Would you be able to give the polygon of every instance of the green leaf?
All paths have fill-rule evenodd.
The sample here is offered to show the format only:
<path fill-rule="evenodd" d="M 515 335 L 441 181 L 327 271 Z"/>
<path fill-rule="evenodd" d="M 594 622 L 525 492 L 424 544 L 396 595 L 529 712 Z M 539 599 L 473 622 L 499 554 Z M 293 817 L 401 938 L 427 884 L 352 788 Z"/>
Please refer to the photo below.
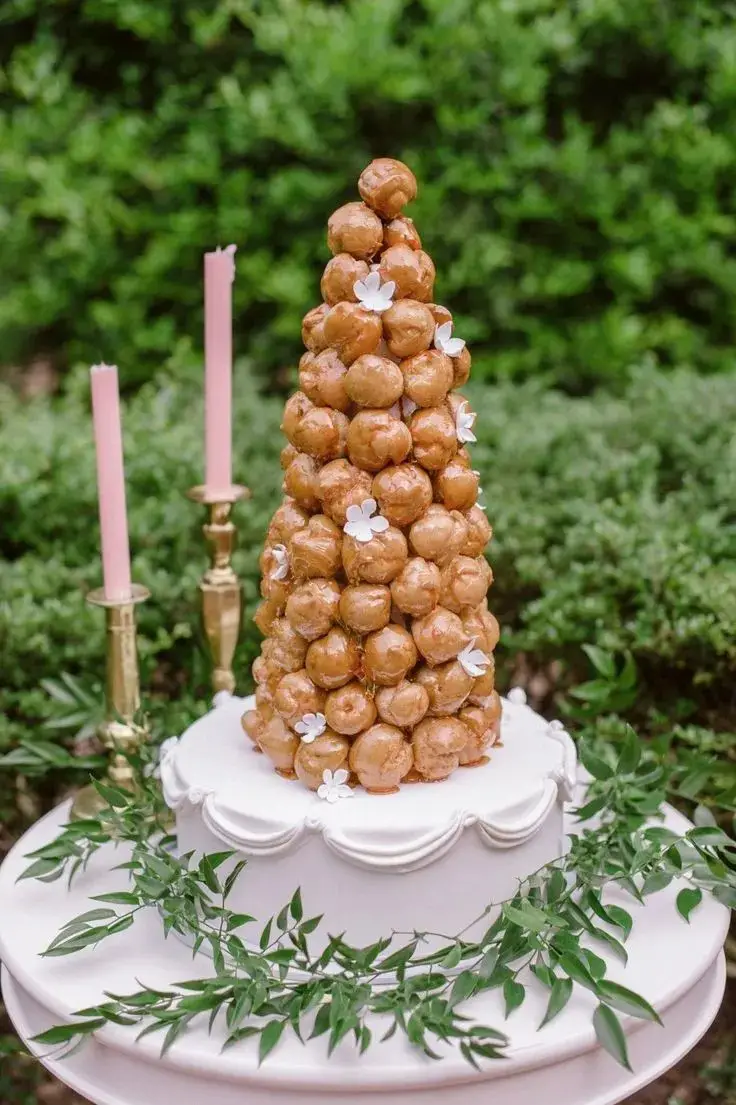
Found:
<path fill-rule="evenodd" d="M 587 966 L 580 957 L 571 951 L 568 951 L 560 956 L 560 968 L 574 981 L 597 994 L 598 991 L 598 984 Z"/>
<path fill-rule="evenodd" d="M 293 920 L 298 924 L 302 920 L 303 914 L 303 908 L 300 888 L 297 888 L 290 902 L 290 912 Z"/>
<path fill-rule="evenodd" d="M 689 831 L 686 835 L 687 840 L 700 847 L 718 847 L 722 846 L 728 842 L 727 836 L 720 828 L 709 826 L 703 826 Z"/>
<path fill-rule="evenodd" d="M 503 993 L 505 1005 L 505 1015 L 507 1019 L 513 1011 L 520 1007 L 524 1000 L 526 995 L 526 991 L 524 986 L 512 979 L 507 979 L 503 986 Z"/>
<path fill-rule="evenodd" d="M 88 1035 L 103 1027 L 106 1023 L 105 1018 L 96 1018 L 89 1021 L 56 1026 L 34 1037 L 33 1042 L 43 1045 L 54 1046 L 66 1043 L 80 1036 Z"/>
<path fill-rule="evenodd" d="M 624 775 L 633 773 L 639 765 L 642 752 L 642 742 L 636 733 L 631 727 L 627 727 L 627 733 L 626 738 L 618 758 L 617 767 L 617 774 Z"/>
<path fill-rule="evenodd" d="M 473 972 L 467 970 L 460 973 L 455 980 L 450 993 L 449 1002 L 452 1007 L 468 999 L 473 993 L 477 986 L 477 979 Z"/>
<path fill-rule="evenodd" d="M 614 774 L 613 768 L 594 751 L 589 742 L 584 740 L 580 742 L 578 747 L 579 757 L 583 765 L 593 778 L 600 781 L 605 781 L 611 779 Z"/>
<path fill-rule="evenodd" d="M 695 908 L 700 905 L 703 896 L 702 891 L 698 888 L 684 888 L 678 893 L 676 901 L 676 906 L 680 915 L 685 921 L 689 923 L 690 915 Z"/>
<path fill-rule="evenodd" d="M 657 893 L 669 886 L 673 878 L 673 873 L 665 871 L 656 871 L 646 877 L 641 888 L 641 892 L 644 897 L 654 893 Z"/>
<path fill-rule="evenodd" d="M 573 981 L 568 978 L 562 978 L 556 980 L 553 985 L 550 994 L 545 1014 L 539 1028 L 541 1028 L 550 1023 L 565 1007 L 569 1000 L 573 990 Z"/>
<path fill-rule="evenodd" d="M 596 645 L 586 644 L 581 647 L 596 671 L 607 679 L 611 680 L 615 677 L 616 671 L 616 666 L 614 656 Z"/>
<path fill-rule="evenodd" d="M 620 1064 L 630 1071 L 632 1070 L 629 1059 L 626 1038 L 619 1021 L 612 1009 L 605 1005 L 599 1004 L 594 1013 L 593 1021 L 596 1037 L 603 1048 Z"/>
<path fill-rule="evenodd" d="M 510 921 L 523 929 L 539 934 L 551 925 L 557 925 L 559 920 L 532 905 L 525 900 L 520 907 L 507 904 L 503 905 L 503 913 Z"/>
<path fill-rule="evenodd" d="M 625 965 L 628 963 L 628 954 L 623 944 L 618 941 L 608 932 L 597 927 L 591 935 L 600 942 L 605 943 L 621 962 Z"/>
<path fill-rule="evenodd" d="M 492 976 L 498 961 L 498 953 L 497 949 L 492 947 L 485 952 L 477 968 L 478 973 L 480 978 L 487 980 Z"/>
<path fill-rule="evenodd" d="M 260 950 L 264 950 L 270 945 L 270 937 L 272 925 L 272 921 L 270 919 L 262 931 L 259 942 Z"/>
<path fill-rule="evenodd" d="M 624 932 L 624 938 L 628 939 L 633 926 L 633 919 L 630 913 L 621 907 L 614 905 L 608 905 L 605 907 L 610 921 Z"/>
<path fill-rule="evenodd" d="M 660 1024 L 662 1023 L 659 1016 L 652 1006 L 640 995 L 619 984 L 603 978 L 598 984 L 598 992 L 601 999 L 621 1012 L 637 1018 Z"/>

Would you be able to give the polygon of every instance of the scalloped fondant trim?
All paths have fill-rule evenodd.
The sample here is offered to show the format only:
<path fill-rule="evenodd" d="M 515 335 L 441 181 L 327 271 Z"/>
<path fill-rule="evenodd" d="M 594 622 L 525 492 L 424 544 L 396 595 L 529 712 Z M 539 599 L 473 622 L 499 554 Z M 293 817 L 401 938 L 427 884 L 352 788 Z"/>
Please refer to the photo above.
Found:
<path fill-rule="evenodd" d="M 178 744 L 171 743 L 161 761 L 160 770 L 165 801 L 173 811 L 200 805 L 202 819 L 207 828 L 225 843 L 247 855 L 269 856 L 282 854 L 298 847 L 309 834 L 321 835 L 327 847 L 345 861 L 362 869 L 400 874 L 417 870 L 438 860 L 449 851 L 467 829 L 476 828 L 480 841 L 490 849 L 508 849 L 524 844 L 539 831 L 556 803 L 571 801 L 576 783 L 577 763 L 574 743 L 559 721 L 540 730 L 540 739 L 549 738 L 560 746 L 561 762 L 544 780 L 538 796 L 518 810 L 510 810 L 502 817 L 488 819 L 468 810 L 457 809 L 443 823 L 410 839 L 391 839 L 378 834 L 368 839 L 325 822 L 316 806 L 291 824 L 270 825 L 251 815 L 251 825 L 245 826 L 218 807 L 215 793 L 186 785 L 177 768 Z M 248 699 L 230 699 L 239 709 L 248 707 Z M 532 710 L 527 706 L 511 703 L 511 712 Z M 221 708 L 228 703 L 221 698 L 216 707 Z"/>

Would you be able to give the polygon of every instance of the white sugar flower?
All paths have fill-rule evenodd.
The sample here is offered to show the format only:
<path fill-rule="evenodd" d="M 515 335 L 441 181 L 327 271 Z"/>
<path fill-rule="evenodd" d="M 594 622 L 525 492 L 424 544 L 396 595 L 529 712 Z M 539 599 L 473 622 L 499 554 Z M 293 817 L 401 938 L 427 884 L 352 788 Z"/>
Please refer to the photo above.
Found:
<path fill-rule="evenodd" d="M 271 579 L 278 581 L 286 579 L 289 572 L 289 563 L 288 554 L 286 548 L 283 544 L 278 544 L 273 547 L 272 553 L 276 566 L 271 575 Z"/>
<path fill-rule="evenodd" d="M 487 504 L 480 502 L 480 498 L 484 493 L 483 489 L 479 484 L 477 491 L 478 498 L 475 505 L 482 511 L 487 511 Z M 472 472 L 476 477 L 480 478 L 481 474 L 479 470 L 472 470 Z"/>
<path fill-rule="evenodd" d="M 414 401 L 404 395 L 401 399 L 401 408 L 404 419 L 410 416 L 418 409 L 418 405 Z"/>
<path fill-rule="evenodd" d="M 435 348 L 451 357 L 455 357 L 459 355 L 465 347 L 466 343 L 463 339 L 455 338 L 451 337 L 453 325 L 451 321 L 439 325 L 435 328 L 434 341 Z"/>
<path fill-rule="evenodd" d="M 484 675 L 486 669 L 491 662 L 490 658 L 479 649 L 474 648 L 476 638 L 473 638 L 465 648 L 458 654 L 457 659 L 467 674 L 475 678 Z"/>
<path fill-rule="evenodd" d="M 368 310 L 380 313 L 392 306 L 392 299 L 395 289 L 395 282 L 391 281 L 381 284 L 380 272 L 372 270 L 365 279 L 356 281 L 352 287 L 361 304 Z"/>
<path fill-rule="evenodd" d="M 527 701 L 527 696 L 525 690 L 521 687 L 517 686 L 510 689 L 506 697 L 508 701 L 515 705 L 525 705 Z"/>
<path fill-rule="evenodd" d="M 319 713 L 305 713 L 295 726 L 295 730 L 301 737 L 302 742 L 306 744 L 310 744 L 323 734 L 326 728 L 326 719 L 324 714 Z"/>
<path fill-rule="evenodd" d="M 469 410 L 467 401 L 464 401 L 459 404 L 456 414 L 456 431 L 457 439 L 461 444 L 472 443 L 478 441 L 472 430 L 476 417 L 476 413 Z"/>
<path fill-rule="evenodd" d="M 378 505 L 374 499 L 370 498 L 363 501 L 360 506 L 354 505 L 349 506 L 347 510 L 347 520 L 343 528 L 345 533 L 362 543 L 370 542 L 375 534 L 386 531 L 389 527 L 389 523 L 387 519 L 379 515 L 373 517 Z"/>
<path fill-rule="evenodd" d="M 328 769 L 325 769 L 322 776 L 323 782 L 319 787 L 317 791 L 318 797 L 332 804 L 342 798 L 353 797 L 353 790 L 347 785 L 347 781 L 349 774 L 347 770 L 343 769 L 339 769 L 334 773 Z"/>

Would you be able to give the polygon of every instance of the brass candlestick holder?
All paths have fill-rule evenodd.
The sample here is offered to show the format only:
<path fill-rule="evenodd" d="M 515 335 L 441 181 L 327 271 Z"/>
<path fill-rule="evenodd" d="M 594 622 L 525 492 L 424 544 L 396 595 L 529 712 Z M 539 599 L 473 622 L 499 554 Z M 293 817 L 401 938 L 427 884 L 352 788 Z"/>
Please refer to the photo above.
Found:
<path fill-rule="evenodd" d="M 150 597 L 147 588 L 133 584 L 130 598 L 122 601 L 106 599 L 104 589 L 96 589 L 87 596 L 88 603 L 105 609 L 106 626 L 106 718 L 98 730 L 98 735 L 110 757 L 106 780 L 118 788 L 131 790 L 135 788 L 135 773 L 127 757 L 141 746 L 148 736 L 147 731 L 136 721 L 140 706 L 139 681 L 136 640 L 135 606 Z M 71 816 L 73 820 L 95 818 L 106 806 L 105 801 L 92 784 L 79 790 L 73 804 Z"/>
<path fill-rule="evenodd" d="M 203 527 L 203 532 L 210 547 L 210 565 L 200 581 L 203 623 L 213 662 L 212 683 L 214 693 L 225 691 L 232 694 L 236 686 L 232 665 L 239 634 L 241 615 L 241 587 L 231 563 L 237 530 L 230 516 L 233 504 L 250 496 L 250 492 L 245 486 L 235 485 L 226 493 L 212 493 L 202 486 L 192 488 L 187 494 L 190 499 L 207 507 L 209 520 Z"/>

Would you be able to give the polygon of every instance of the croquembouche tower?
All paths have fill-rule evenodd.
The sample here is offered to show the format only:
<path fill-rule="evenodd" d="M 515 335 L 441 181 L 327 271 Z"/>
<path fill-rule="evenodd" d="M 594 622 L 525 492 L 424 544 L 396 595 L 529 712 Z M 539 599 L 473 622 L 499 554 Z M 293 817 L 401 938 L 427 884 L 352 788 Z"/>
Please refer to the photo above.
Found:
<path fill-rule="evenodd" d="M 243 715 L 243 729 L 280 774 L 316 791 L 328 779 L 375 794 L 393 793 L 402 785 L 443 781 L 459 768 L 487 763 L 486 750 L 499 738 L 501 705 L 494 687 L 493 653 L 500 631 L 486 599 L 493 576 L 484 555 L 492 531 L 479 498 L 479 480 L 466 446 L 474 441 L 472 412 L 460 389 L 469 379 L 471 359 L 466 343 L 454 334 L 451 312 L 434 302 L 435 267 L 405 209 L 418 188 L 412 170 L 397 160 L 382 157 L 366 167 L 357 184 L 362 200 L 342 205 L 328 220 L 327 242 L 332 255 L 321 280 L 322 303 L 304 317 L 298 391 L 286 403 L 282 427 L 288 442 L 282 453 L 285 497 L 271 520 L 261 559 L 263 599 L 254 617 L 265 638 L 253 671 L 257 686 L 255 709 Z"/>

